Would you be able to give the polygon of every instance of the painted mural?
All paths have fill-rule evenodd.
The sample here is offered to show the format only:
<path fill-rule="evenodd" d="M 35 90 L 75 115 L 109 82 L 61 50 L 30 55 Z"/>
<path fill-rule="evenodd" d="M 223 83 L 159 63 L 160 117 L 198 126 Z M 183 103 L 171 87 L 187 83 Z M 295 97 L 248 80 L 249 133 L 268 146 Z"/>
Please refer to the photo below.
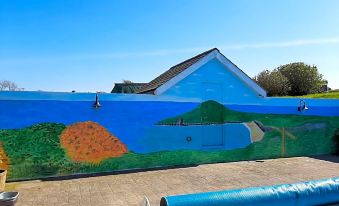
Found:
<path fill-rule="evenodd" d="M 295 98 L 268 98 L 265 91 L 233 63 L 220 53 L 219 49 L 213 48 L 174 66 L 142 87 L 138 94 L 108 94 L 49 92 L 0 92 L 0 169 L 8 169 L 8 179 L 14 180 L 85 173 L 89 173 L 168 166 L 194 165 L 198 164 L 309 155 L 334 153 L 339 144 L 339 100 L 303 100 Z"/>
<path fill-rule="evenodd" d="M 119 141 L 120 140 L 108 131 L 108 130 L 97 123 L 89 121 L 85 122 L 76 123 L 66 127 L 63 131 L 60 136 L 60 143 L 63 149 L 64 148 L 66 153 L 73 161 L 78 162 L 82 162 L 99 163 L 103 160 L 112 157 L 120 157 L 128 151 L 125 145 Z"/>
<path fill-rule="evenodd" d="M 326 154 L 334 152 L 336 133 L 339 127 L 339 116 L 323 116 L 305 115 L 244 112 L 232 109 L 232 105 L 224 105 L 215 101 L 210 100 L 202 103 L 176 102 L 101 102 L 102 107 L 98 109 L 91 108 L 92 102 L 34 101 L 16 101 L 6 102 L 6 111 L 8 115 L 6 120 L 0 118 L 0 145 L 1 169 L 9 169 L 9 180 L 87 173 L 142 168 L 151 168 L 165 166 L 172 166 L 273 158 L 305 155 Z M 9 110 L 14 103 L 17 107 L 19 103 L 21 109 Z M 33 103 L 38 106 L 32 107 Z"/>

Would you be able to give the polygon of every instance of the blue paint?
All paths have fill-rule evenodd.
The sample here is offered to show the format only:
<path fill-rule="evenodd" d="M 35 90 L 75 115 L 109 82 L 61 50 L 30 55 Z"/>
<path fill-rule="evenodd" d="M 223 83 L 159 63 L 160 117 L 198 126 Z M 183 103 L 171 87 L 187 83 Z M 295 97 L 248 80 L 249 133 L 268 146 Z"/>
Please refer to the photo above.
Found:
<path fill-rule="evenodd" d="M 144 138 L 140 139 L 138 143 L 141 149 L 137 151 L 141 153 L 146 153 L 162 151 L 187 150 L 229 150 L 246 147 L 251 143 L 250 132 L 246 125 L 241 123 L 226 123 L 219 125 L 198 125 L 180 126 L 176 125 L 170 126 L 166 125 L 156 125 L 146 130 Z M 187 137 L 190 137 L 191 141 L 187 141 Z"/>
<path fill-rule="evenodd" d="M 224 148 L 227 150 L 230 150 L 239 148 L 243 148 L 247 146 L 251 143 L 250 134 L 250 130 L 245 123 L 235 123 L 229 124 L 231 123 L 228 124 L 224 124 L 224 129 L 223 133 L 225 144 Z"/>
<path fill-rule="evenodd" d="M 31 92 L 27 91 L 19 92 L 14 92 L 2 91 L 0 94 L 0 101 L 13 100 L 19 100 L 24 101 L 29 100 L 52 101 L 89 101 L 94 102 L 96 93 L 75 93 L 53 92 Z M 189 102 L 200 103 L 207 99 L 203 97 L 200 90 L 200 96 L 192 97 L 163 95 L 159 96 L 147 94 L 99 94 L 99 101 L 120 101 L 125 102 L 129 101 L 134 102 Z M 239 105 L 244 107 L 249 106 L 259 106 L 278 107 L 271 113 L 279 113 L 281 108 L 289 106 L 297 108 L 299 104 L 300 98 L 281 98 L 275 97 L 243 99 L 236 96 L 230 96 L 229 98 L 221 97 L 219 94 L 216 98 L 210 97 L 209 99 L 217 100 L 223 98 L 224 105 Z M 304 99 L 308 107 L 334 107 L 331 109 L 336 115 L 339 108 L 339 99 Z M 322 115 L 320 111 L 315 115 Z M 217 101 L 221 103 L 223 101 Z"/>
<path fill-rule="evenodd" d="M 184 114 L 189 119 L 191 111 L 195 109 L 203 102 L 210 100 L 218 102 L 228 108 L 236 111 L 254 113 L 277 114 L 315 115 L 324 116 L 339 116 L 339 100 L 305 100 L 309 110 L 302 112 L 297 111 L 301 99 L 283 98 L 266 98 L 265 92 L 251 81 L 242 73 L 230 62 L 226 63 L 222 60 L 221 53 L 202 61 L 180 74 L 154 92 L 162 95 L 140 94 L 110 94 L 50 92 L 0 92 L 0 129 L 14 129 L 26 127 L 40 123 L 60 123 L 68 125 L 80 122 L 91 121 L 99 123 L 126 145 L 129 151 L 143 154 L 163 151 L 196 150 L 212 151 L 219 150 L 231 150 L 248 147 L 252 141 L 261 141 L 264 134 L 262 127 L 254 122 L 248 125 L 244 123 L 233 123 L 213 124 L 217 122 L 222 123 L 223 115 L 223 108 L 219 105 L 210 108 L 201 107 L 201 111 L 194 111 L 194 119 L 196 125 L 185 125 L 182 119 L 177 120 L 178 125 L 156 125 L 162 120 Z M 322 122 L 314 122 L 310 125 L 306 123 L 292 129 L 297 129 L 301 127 L 320 128 L 326 129 L 327 124 Z M 94 109 L 93 105 L 97 94 L 101 107 Z M 211 124 L 202 124 L 199 120 L 209 120 Z"/>
<path fill-rule="evenodd" d="M 202 99 L 202 94 L 209 90 L 210 90 L 210 100 L 214 100 L 220 102 L 227 102 L 236 100 L 242 102 L 256 101 L 259 99 L 264 98 L 258 96 L 251 88 L 232 73 L 228 70 L 225 67 L 219 60 L 213 59 L 208 62 L 202 66 L 197 70 L 175 85 L 162 94 L 166 96 L 171 96 L 191 98 L 198 98 Z M 215 91 L 213 96 L 213 90 L 217 87 L 206 87 L 206 83 L 217 84 L 221 86 L 222 96 L 219 91 Z"/>
<path fill-rule="evenodd" d="M 154 125 L 161 120 L 188 112 L 196 108 L 201 102 L 189 102 L 193 97 L 187 99 L 183 98 L 179 98 L 178 102 L 170 101 L 168 97 L 164 96 L 144 95 L 125 95 L 99 94 L 101 107 L 95 110 L 92 106 L 96 95 L 92 93 L 76 94 L 68 93 L 22 92 L 0 92 L 0 129 L 13 129 L 27 127 L 39 123 L 51 122 L 62 123 L 68 125 L 76 122 L 89 121 L 97 122 L 106 128 L 128 146 L 129 150 L 143 153 L 167 150 L 190 149 L 196 150 L 207 149 L 229 149 L 242 148 L 248 145 L 248 138 L 247 130 L 243 128 L 238 128 L 228 129 L 224 125 L 221 130 L 219 125 L 215 125 L 210 127 L 206 127 L 204 132 L 202 125 L 199 128 L 194 126 L 180 127 L 173 126 L 161 127 Z M 261 113 L 278 114 L 286 114 L 332 116 L 339 116 L 339 100 L 306 100 L 309 110 L 302 112 L 296 111 L 300 99 L 280 98 L 264 98 L 257 99 L 255 104 L 247 103 L 244 99 L 241 104 L 225 104 L 225 106 L 236 111 Z M 192 136 L 192 141 L 188 143 L 186 140 L 186 136 Z M 208 94 L 208 98 L 214 98 L 212 94 Z M 34 100 L 14 100 L 16 99 L 36 99 Z M 216 138 L 209 139 L 207 134 Z M 37 100 L 44 98 L 48 100 Z"/>
<path fill-rule="evenodd" d="M 13 92 L 9 91 L 0 91 L 0 101 L 3 100 L 39 100 L 44 101 L 48 100 L 61 101 L 95 101 L 96 93 L 82 93 L 60 92 L 50 92 L 28 91 L 17 91 Z M 199 98 L 178 97 L 172 96 L 159 96 L 148 94 L 132 94 L 102 93 L 98 93 L 99 101 L 164 101 L 171 102 L 169 101 L 176 102 L 200 102 Z"/>
<path fill-rule="evenodd" d="M 141 150 L 140 146 L 135 142 L 139 139 L 143 138 L 145 129 L 164 119 L 190 111 L 195 108 L 198 104 L 192 103 L 153 102 L 134 102 L 104 101 L 100 102 L 102 106 L 98 110 L 92 107 L 93 102 L 85 101 L 0 101 L 0 129 L 13 129 L 26 127 L 34 124 L 47 122 L 60 123 L 68 125 L 76 122 L 89 121 L 97 122 L 106 128 L 123 142 L 128 145 L 128 148 L 133 151 L 137 151 Z"/>
<path fill-rule="evenodd" d="M 219 124 L 215 124 L 217 125 L 205 125 L 199 126 L 203 128 L 201 128 L 202 135 L 202 139 L 201 141 L 202 147 L 208 148 L 209 147 L 220 147 L 224 145 L 225 141 L 225 139 L 223 135 L 223 129 L 224 131 L 223 125 Z"/>
<path fill-rule="evenodd" d="M 297 106 L 279 106 L 257 105 L 224 105 L 226 106 L 230 109 L 241 112 L 259 113 L 266 114 L 292 114 L 297 115 L 318 116 L 339 116 L 339 105 L 337 106 L 329 106 L 323 107 L 325 106 L 307 106 L 309 109 L 303 112 L 297 111 Z"/>

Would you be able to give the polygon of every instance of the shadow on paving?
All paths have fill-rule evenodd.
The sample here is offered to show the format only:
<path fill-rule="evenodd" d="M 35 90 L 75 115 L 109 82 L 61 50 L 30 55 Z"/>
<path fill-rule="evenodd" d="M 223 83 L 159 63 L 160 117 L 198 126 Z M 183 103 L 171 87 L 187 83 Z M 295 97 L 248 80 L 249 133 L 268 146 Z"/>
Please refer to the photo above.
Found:
<path fill-rule="evenodd" d="M 65 180 L 78 179 L 92 177 L 106 176 L 113 175 L 126 174 L 151 171 L 156 171 L 172 169 L 185 168 L 196 167 L 200 165 L 196 164 L 192 164 L 190 165 L 171 166 L 165 167 L 156 167 L 152 168 L 136 169 L 132 169 L 113 171 L 102 172 L 88 173 L 83 173 L 67 175 L 59 176 L 53 176 L 37 178 L 32 178 L 13 180 L 7 180 L 8 183 L 13 182 L 19 182 L 35 180 L 46 181 L 58 181 Z"/>
<path fill-rule="evenodd" d="M 184 168 L 196 167 L 200 165 L 201 164 L 193 164 L 189 165 L 181 165 L 162 167 L 147 168 L 139 169 L 132 169 L 113 171 L 102 172 L 88 173 L 83 173 L 67 175 L 59 176 L 53 176 L 37 178 L 18 179 L 16 180 L 7 180 L 8 183 L 13 182 L 18 182 L 35 180 L 46 181 L 59 181 L 64 180 L 79 179 L 91 177 L 96 177 L 113 175 L 126 174 L 136 173 L 140 172 L 155 171 Z M 314 159 L 326 161 L 334 163 L 339 163 L 339 155 L 315 155 L 313 156 L 306 156 Z M 248 160 L 258 163 L 263 163 L 267 161 L 272 159 L 260 159 L 258 160 Z M 216 162 L 212 163 L 202 164 L 205 165 L 223 163 L 233 163 L 231 162 Z M 294 158 L 292 157 L 286 157 L 289 158 Z"/>

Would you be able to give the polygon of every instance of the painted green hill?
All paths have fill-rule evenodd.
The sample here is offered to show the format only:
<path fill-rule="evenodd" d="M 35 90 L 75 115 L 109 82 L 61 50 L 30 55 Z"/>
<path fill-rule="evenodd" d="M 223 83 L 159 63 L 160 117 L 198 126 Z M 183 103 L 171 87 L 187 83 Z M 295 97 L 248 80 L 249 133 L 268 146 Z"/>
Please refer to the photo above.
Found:
<path fill-rule="evenodd" d="M 202 124 L 215 123 L 238 122 L 248 122 L 256 120 L 262 122 L 265 126 L 282 127 L 293 127 L 300 126 L 306 123 L 310 124 L 313 123 L 318 123 L 320 122 L 328 124 L 328 126 L 336 128 L 339 127 L 339 117 L 330 117 L 314 116 L 274 114 L 266 114 L 252 113 L 240 112 L 229 109 L 223 105 L 217 102 L 211 100 L 202 103 L 198 107 L 191 111 L 177 116 L 160 121 L 158 124 L 162 125 L 167 124 L 177 124 L 178 119 L 182 119 L 184 124 Z"/>
<path fill-rule="evenodd" d="M 270 156 L 269 154 L 275 154 L 274 156 L 280 153 L 279 148 L 281 148 L 282 140 L 282 135 L 283 127 L 286 134 L 286 146 L 287 150 L 282 156 L 292 156 L 318 154 L 325 154 L 333 152 L 335 149 L 335 134 L 339 129 L 339 117 L 306 116 L 304 115 L 270 114 L 249 113 L 234 111 L 215 101 L 206 101 L 201 104 L 191 111 L 174 117 L 163 120 L 158 123 L 160 125 L 172 125 L 177 123 L 179 118 L 184 125 L 195 124 L 224 123 L 231 122 L 245 122 L 258 121 L 262 123 L 266 129 L 264 139 L 260 142 L 253 143 L 244 150 L 250 153 L 249 158 Z"/>

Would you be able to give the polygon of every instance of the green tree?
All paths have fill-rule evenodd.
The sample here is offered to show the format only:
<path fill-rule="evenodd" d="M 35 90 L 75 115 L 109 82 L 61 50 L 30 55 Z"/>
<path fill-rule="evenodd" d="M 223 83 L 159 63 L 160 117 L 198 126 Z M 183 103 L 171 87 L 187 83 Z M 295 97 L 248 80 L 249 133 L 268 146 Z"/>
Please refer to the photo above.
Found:
<path fill-rule="evenodd" d="M 295 96 L 296 95 L 304 95 L 312 93 L 317 93 L 322 91 L 323 86 L 327 84 L 327 81 L 323 79 L 323 75 L 319 73 L 317 67 L 313 65 L 313 66 L 300 62 L 296 62 L 298 63 L 292 63 L 280 66 L 276 69 L 279 71 L 287 78 L 290 84 L 291 88 L 290 92 L 289 90 L 289 95 Z"/>
<path fill-rule="evenodd" d="M 290 89 L 289 81 L 288 80 L 283 74 L 276 69 L 272 71 L 266 70 L 265 70 L 261 72 L 254 78 L 257 83 L 267 91 L 268 96 L 280 96 L 287 95 Z"/>

